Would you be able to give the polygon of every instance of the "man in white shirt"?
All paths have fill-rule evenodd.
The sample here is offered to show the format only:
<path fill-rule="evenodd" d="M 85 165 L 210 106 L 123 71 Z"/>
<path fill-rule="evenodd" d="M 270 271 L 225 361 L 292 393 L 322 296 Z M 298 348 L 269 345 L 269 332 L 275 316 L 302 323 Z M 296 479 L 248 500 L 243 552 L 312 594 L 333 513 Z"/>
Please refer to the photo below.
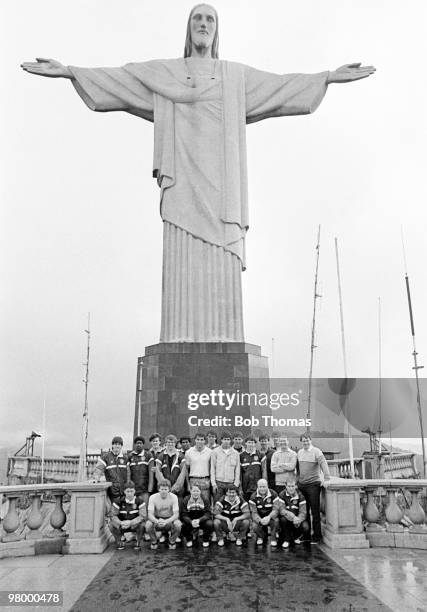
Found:
<path fill-rule="evenodd" d="M 182 524 L 179 519 L 179 510 L 178 499 L 176 495 L 170 492 L 171 486 L 171 482 L 165 479 L 159 485 L 159 492 L 150 497 L 148 505 L 148 519 L 146 525 L 146 530 L 150 537 L 151 541 L 151 549 L 156 549 L 158 544 L 157 535 L 157 531 L 164 533 L 170 532 L 169 539 L 169 549 L 176 549 L 176 540 L 180 533 Z"/>
<path fill-rule="evenodd" d="M 210 493 L 211 471 L 211 457 L 213 451 L 205 446 L 206 438 L 202 432 L 195 435 L 195 446 L 186 451 L 185 455 L 186 467 L 189 480 L 189 487 L 191 491 L 191 484 L 197 484 L 201 491 L 202 498 L 210 505 Z"/>
<path fill-rule="evenodd" d="M 281 436 L 279 439 L 279 449 L 272 455 L 271 462 L 271 470 L 275 475 L 275 490 L 279 495 L 286 487 L 287 482 L 294 482 L 296 477 L 295 473 L 297 460 L 297 454 L 289 446 L 287 437 Z"/>

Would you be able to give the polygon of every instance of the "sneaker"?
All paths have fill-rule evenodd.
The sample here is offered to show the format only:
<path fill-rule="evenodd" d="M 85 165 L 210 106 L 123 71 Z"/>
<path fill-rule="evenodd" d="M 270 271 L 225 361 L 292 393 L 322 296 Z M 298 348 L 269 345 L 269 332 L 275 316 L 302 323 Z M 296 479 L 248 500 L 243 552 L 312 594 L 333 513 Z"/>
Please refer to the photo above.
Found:
<path fill-rule="evenodd" d="M 209 541 L 203 541 L 203 544 L 202 544 L 204 548 L 208 548 L 210 544 Z"/>
<path fill-rule="evenodd" d="M 315 544 L 316 545 L 321 543 L 321 538 L 312 538 L 311 540 L 311 544 Z"/>
<path fill-rule="evenodd" d="M 297 544 L 301 544 L 303 542 L 301 538 L 296 538 L 298 539 L 295 539 L 294 543 Z"/>
<path fill-rule="evenodd" d="M 222 538 L 218 540 L 217 543 L 218 546 L 223 547 L 224 545 L 224 539 Z"/>
<path fill-rule="evenodd" d="M 176 544 L 174 543 L 169 543 L 168 548 L 172 550 L 175 550 L 176 548 Z"/>
<path fill-rule="evenodd" d="M 156 550 L 158 548 L 158 544 L 156 543 L 151 543 L 150 548 L 152 550 Z"/>
<path fill-rule="evenodd" d="M 235 544 L 236 542 L 236 546 L 242 546 L 242 540 L 239 538 L 237 538 Z"/>
<path fill-rule="evenodd" d="M 282 544 L 282 548 L 285 549 L 289 548 L 289 543 L 288 541 L 284 541 Z"/>
<path fill-rule="evenodd" d="M 252 538 L 252 532 L 248 532 L 247 537 L 248 538 L 250 538 L 248 539 Z"/>
<path fill-rule="evenodd" d="M 125 549 L 125 545 L 124 542 L 121 541 L 117 546 L 117 550 L 123 550 Z"/>
<path fill-rule="evenodd" d="M 133 548 L 134 550 L 138 552 L 141 551 L 141 545 L 140 547 L 139 543 L 136 543 Z"/>
<path fill-rule="evenodd" d="M 161 535 L 159 539 L 159 543 L 164 543 L 166 539 L 164 535 Z"/>
<path fill-rule="evenodd" d="M 257 546 L 258 545 L 262 545 L 263 543 L 263 538 L 259 537 L 258 537 L 256 541 Z"/>
<path fill-rule="evenodd" d="M 217 540 L 217 536 L 216 533 L 213 533 L 211 537 L 211 541 L 214 542 L 218 541 Z"/>
<path fill-rule="evenodd" d="M 270 546 L 273 547 L 277 547 L 277 541 L 274 539 L 272 539 L 270 543 Z"/>
<path fill-rule="evenodd" d="M 177 537 L 176 539 L 176 543 L 181 543 L 181 541 L 182 541 L 180 537 Z"/>
<path fill-rule="evenodd" d="M 193 543 L 191 540 L 187 541 L 186 546 L 186 547 L 191 548 L 193 545 Z"/>

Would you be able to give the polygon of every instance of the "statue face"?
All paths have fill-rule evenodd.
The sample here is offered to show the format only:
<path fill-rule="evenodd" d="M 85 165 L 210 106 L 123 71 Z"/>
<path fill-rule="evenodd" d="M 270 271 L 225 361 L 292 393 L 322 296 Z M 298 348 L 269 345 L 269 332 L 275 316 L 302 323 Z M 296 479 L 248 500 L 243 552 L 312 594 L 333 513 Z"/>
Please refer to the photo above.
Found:
<path fill-rule="evenodd" d="M 208 5 L 202 4 L 195 7 L 191 16 L 191 38 L 193 45 L 197 48 L 211 48 L 216 29 L 216 19 L 214 9 Z"/>

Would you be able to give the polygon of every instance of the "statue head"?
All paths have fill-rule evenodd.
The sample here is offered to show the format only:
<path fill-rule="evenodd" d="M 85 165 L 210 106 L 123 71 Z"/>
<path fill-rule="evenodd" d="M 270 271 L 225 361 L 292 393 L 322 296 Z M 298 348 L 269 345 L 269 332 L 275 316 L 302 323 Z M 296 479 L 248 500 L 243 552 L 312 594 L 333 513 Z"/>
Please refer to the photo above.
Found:
<path fill-rule="evenodd" d="M 210 4 L 197 4 L 191 11 L 188 19 L 186 36 L 184 53 L 184 57 L 190 57 L 192 54 L 193 47 L 210 48 L 212 58 L 218 59 L 218 16 L 216 11 Z"/>

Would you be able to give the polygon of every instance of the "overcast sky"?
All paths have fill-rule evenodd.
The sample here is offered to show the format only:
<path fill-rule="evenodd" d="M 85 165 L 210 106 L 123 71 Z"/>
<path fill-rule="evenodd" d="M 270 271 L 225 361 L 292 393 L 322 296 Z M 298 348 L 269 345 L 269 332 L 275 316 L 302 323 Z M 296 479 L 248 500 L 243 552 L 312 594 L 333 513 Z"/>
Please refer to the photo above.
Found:
<path fill-rule="evenodd" d="M 2 173 L 1 246 L 1 401 L 0 445 L 17 449 L 32 429 L 40 430 L 45 387 L 47 412 L 46 453 L 77 451 L 84 389 L 82 384 L 87 311 L 92 315 L 92 346 L 89 397 L 90 413 L 89 448 L 107 447 L 113 433 L 123 434 L 129 444 L 132 431 L 137 358 L 147 345 L 158 343 L 160 327 L 162 233 L 157 186 L 151 177 L 153 125 L 123 113 L 98 114 L 88 111 L 67 80 L 45 79 L 22 72 L 18 64 L 40 55 L 78 66 L 114 66 L 134 61 L 182 56 L 188 12 L 193 3 L 173 0 L 88 0 L 8 0 L 1 4 L 1 66 L 4 90 L 1 99 L 1 163 Z M 425 75 L 427 6 L 424 0 L 310 0 L 218 1 L 221 57 L 273 72 L 318 72 L 356 61 L 378 67 L 374 77 L 352 84 L 332 85 L 319 109 L 312 116 L 272 119 L 247 127 L 251 227 L 247 239 L 248 268 L 244 275 L 245 340 L 262 346 L 263 354 L 271 356 L 272 336 L 275 340 L 274 376 L 299 378 L 308 375 L 317 226 L 321 223 L 320 284 L 322 297 L 318 314 L 314 376 L 336 377 L 343 374 L 334 245 L 335 235 L 339 241 L 349 376 L 378 376 L 378 296 L 382 301 L 382 376 L 413 376 L 400 230 L 403 224 L 421 364 L 427 358 L 426 211 L 425 159 L 427 91 Z"/>

